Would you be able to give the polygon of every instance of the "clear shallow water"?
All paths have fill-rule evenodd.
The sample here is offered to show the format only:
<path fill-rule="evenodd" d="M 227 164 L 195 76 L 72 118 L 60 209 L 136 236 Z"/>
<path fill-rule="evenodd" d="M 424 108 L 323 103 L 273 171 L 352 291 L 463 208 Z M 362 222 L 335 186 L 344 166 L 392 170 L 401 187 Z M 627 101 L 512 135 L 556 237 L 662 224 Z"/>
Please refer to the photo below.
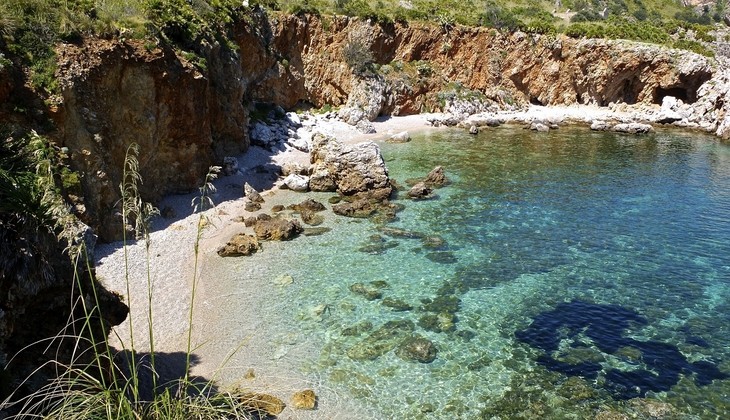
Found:
<path fill-rule="evenodd" d="M 437 191 L 437 199 L 417 202 L 402 200 L 406 208 L 387 227 L 411 232 L 385 231 L 375 222 L 326 216 L 332 232 L 283 244 L 271 244 L 251 259 L 224 263 L 231 278 L 253 275 L 273 277 L 288 273 L 295 281 L 289 286 L 272 286 L 277 303 L 260 315 L 283 325 L 273 326 L 270 340 L 274 359 L 290 345 L 305 343 L 313 349 L 298 367 L 321 380 L 324 385 L 358 399 L 383 418 L 581 418 L 625 414 L 647 417 L 663 410 L 682 419 L 728 417 L 730 407 L 730 361 L 730 148 L 708 137 L 671 131 L 642 137 L 592 133 L 584 129 L 563 129 L 540 135 L 519 129 L 499 128 L 473 137 L 459 131 L 424 134 L 407 144 L 381 145 L 391 176 L 400 182 L 424 175 L 436 165 L 444 165 L 451 184 Z M 404 361 L 396 347 L 413 333 L 432 341 L 439 352 L 432 363 Z M 274 269 L 256 270 L 256 258 L 282 258 Z M 370 300 L 350 289 L 357 282 L 380 297 Z M 411 310 L 396 310 L 385 302 L 411 305 Z"/>

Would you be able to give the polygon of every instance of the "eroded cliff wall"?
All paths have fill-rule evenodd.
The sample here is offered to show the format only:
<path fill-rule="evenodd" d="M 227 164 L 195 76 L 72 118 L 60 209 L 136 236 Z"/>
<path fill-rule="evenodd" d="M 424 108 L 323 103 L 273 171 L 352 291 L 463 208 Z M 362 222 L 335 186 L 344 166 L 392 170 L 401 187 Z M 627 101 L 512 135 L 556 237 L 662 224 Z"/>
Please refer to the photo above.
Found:
<path fill-rule="evenodd" d="M 60 142 L 71 150 L 73 167 L 82 174 L 84 220 L 95 228 L 103 240 L 115 239 L 119 232 L 117 204 L 122 164 L 127 146 L 134 141 L 141 146 L 140 166 L 144 184 L 143 197 L 153 201 L 168 193 L 191 190 L 200 184 L 209 166 L 227 155 L 244 151 L 248 146 L 248 107 L 252 101 L 270 102 L 289 109 L 303 103 L 338 106 L 345 104 L 358 86 L 375 86 L 361 81 L 362 77 L 378 79 L 384 97 L 373 114 L 399 115 L 443 110 L 449 95 L 466 93 L 495 106 L 595 104 L 603 107 L 611 103 L 659 103 L 668 94 L 690 103 L 697 102 L 699 88 L 713 76 L 713 65 L 708 59 L 693 53 L 622 41 L 578 40 L 566 37 L 497 32 L 491 29 L 412 24 L 380 24 L 344 17 L 266 15 L 259 11 L 233 27 L 230 37 L 237 51 L 203 44 L 198 53 L 205 58 L 206 66 L 197 67 L 170 48 L 147 48 L 140 42 L 89 40 L 80 45 L 64 45 L 59 48 L 59 72 L 64 98 L 55 119 L 62 132 Z M 371 53 L 374 63 L 365 76 L 356 74 L 343 56 L 346 48 L 356 44 Z M 708 105 L 707 113 L 716 112 L 717 102 Z"/>
<path fill-rule="evenodd" d="M 280 16 L 269 21 L 273 35 L 269 46 L 278 58 L 278 64 L 254 89 L 255 96 L 290 107 L 300 100 L 306 100 L 317 106 L 344 104 L 353 84 L 352 72 L 343 58 L 343 51 L 349 43 L 362 43 L 371 51 L 385 78 L 393 82 L 389 88 L 389 113 L 402 114 L 424 111 L 420 108 L 438 109 L 437 95 L 455 81 L 467 88 L 478 91 L 498 102 L 509 101 L 547 105 L 593 104 L 605 106 L 612 102 L 639 103 L 661 103 L 661 98 L 669 94 L 689 102 L 696 101 L 698 88 L 711 77 L 713 71 L 709 60 L 694 53 L 623 41 L 581 40 L 560 36 L 505 33 L 485 28 L 449 27 L 420 24 L 378 24 L 346 17 Z M 408 66 L 417 66 L 415 74 L 409 73 Z"/>

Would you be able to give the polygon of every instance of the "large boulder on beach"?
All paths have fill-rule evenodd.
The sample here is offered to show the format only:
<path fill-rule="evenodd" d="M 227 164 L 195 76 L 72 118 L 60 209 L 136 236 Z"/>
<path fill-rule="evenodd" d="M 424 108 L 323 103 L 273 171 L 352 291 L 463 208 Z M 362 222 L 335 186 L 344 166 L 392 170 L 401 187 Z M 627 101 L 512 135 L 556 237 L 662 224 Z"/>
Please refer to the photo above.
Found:
<path fill-rule="evenodd" d="M 228 257 L 245 256 L 250 255 L 256 252 L 260 249 L 260 244 L 255 236 L 240 233 L 235 235 L 223 246 L 217 250 L 218 255 L 222 257 Z"/>
<path fill-rule="evenodd" d="M 312 173 L 309 186 L 312 191 L 331 191 L 336 190 L 345 195 L 351 195 L 370 190 L 391 188 L 388 173 L 379 148 L 374 142 L 366 142 L 357 144 L 353 146 L 345 145 L 333 138 L 317 133 L 313 138 L 313 145 L 310 154 L 310 160 L 312 164 Z"/>
<path fill-rule="evenodd" d="M 254 226 L 254 231 L 258 239 L 263 240 L 270 240 L 279 241 L 292 239 L 302 232 L 303 228 L 297 220 L 291 220 L 280 218 L 272 218 L 267 220 L 263 220 L 259 219 Z"/>
<path fill-rule="evenodd" d="M 283 180 L 282 185 L 291 190 L 299 192 L 305 192 L 309 190 L 311 181 L 309 177 L 301 175 L 295 174 L 290 174 Z"/>

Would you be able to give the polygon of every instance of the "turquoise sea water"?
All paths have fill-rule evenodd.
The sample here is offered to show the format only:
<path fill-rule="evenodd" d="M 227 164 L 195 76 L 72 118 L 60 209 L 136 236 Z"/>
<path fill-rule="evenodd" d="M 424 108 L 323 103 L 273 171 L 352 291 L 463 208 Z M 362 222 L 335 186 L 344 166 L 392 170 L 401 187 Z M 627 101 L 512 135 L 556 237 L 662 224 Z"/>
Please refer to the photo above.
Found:
<path fill-rule="evenodd" d="M 301 369 L 373 409 L 374 418 L 620 418 L 621 413 L 640 418 L 728 418 L 730 410 L 730 148 L 707 136 L 670 130 L 647 136 L 624 136 L 571 128 L 537 134 L 517 128 L 499 128 L 471 136 L 461 131 L 436 131 L 417 136 L 408 144 L 381 144 L 391 176 L 404 186 L 407 179 L 423 176 L 436 165 L 444 166 L 450 183 L 428 201 L 396 200 L 406 207 L 388 224 L 326 216 L 332 231 L 320 236 L 301 238 L 284 245 L 264 246 L 264 253 L 287 252 L 277 271 L 258 275 L 290 274 L 295 282 L 277 290 L 276 314 L 317 345 L 316 356 L 302 361 Z M 414 335 L 430 340 L 438 351 L 431 363 L 404 360 L 401 342 Z M 226 267 L 242 274 L 248 263 L 237 261 Z M 359 282 L 371 300 L 350 287 Z M 315 196 L 324 203 L 329 195 Z"/>

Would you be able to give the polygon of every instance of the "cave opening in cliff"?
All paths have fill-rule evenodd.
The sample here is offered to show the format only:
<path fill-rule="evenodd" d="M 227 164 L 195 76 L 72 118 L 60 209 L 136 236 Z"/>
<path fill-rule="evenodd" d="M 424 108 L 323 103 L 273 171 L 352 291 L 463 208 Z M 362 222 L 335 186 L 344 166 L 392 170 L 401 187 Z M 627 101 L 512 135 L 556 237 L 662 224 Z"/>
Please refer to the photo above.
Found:
<path fill-rule="evenodd" d="M 666 96 L 671 96 L 677 99 L 679 99 L 686 103 L 690 103 L 694 102 L 694 97 L 691 97 L 690 94 L 686 88 L 680 87 L 662 88 L 660 87 L 655 90 L 654 96 L 654 104 L 661 104 Z"/>
<path fill-rule="evenodd" d="M 530 99 L 530 104 L 540 106 L 544 106 L 544 104 L 536 97 L 531 96 Z"/>
<path fill-rule="evenodd" d="M 630 105 L 636 104 L 639 90 L 636 85 L 635 79 L 632 78 L 624 80 L 621 90 L 620 95 L 623 102 Z"/>

